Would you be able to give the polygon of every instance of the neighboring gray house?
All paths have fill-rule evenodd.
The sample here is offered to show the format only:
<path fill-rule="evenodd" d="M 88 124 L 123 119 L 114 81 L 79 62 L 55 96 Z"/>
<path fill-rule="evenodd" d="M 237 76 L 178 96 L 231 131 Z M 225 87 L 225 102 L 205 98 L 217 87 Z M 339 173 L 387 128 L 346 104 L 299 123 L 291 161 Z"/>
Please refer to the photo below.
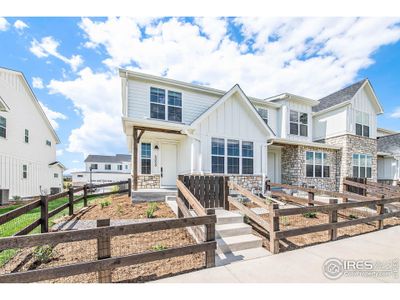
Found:
<path fill-rule="evenodd" d="M 400 133 L 396 133 L 378 137 L 378 180 L 386 181 L 390 183 L 394 180 L 400 180 Z"/>
<path fill-rule="evenodd" d="M 189 83 L 121 69 L 123 114 L 122 119 L 129 149 L 133 153 L 132 166 L 133 184 L 136 189 L 174 186 L 178 174 L 221 174 L 229 176 L 249 187 L 262 186 L 262 182 L 268 177 L 273 182 L 312 186 L 328 190 L 341 190 L 343 178 L 347 176 L 365 178 L 376 181 L 378 177 L 377 142 L 377 115 L 382 114 L 383 109 L 368 79 L 358 82 L 318 100 L 287 93 L 264 99 L 248 97 L 238 85 L 234 85 L 228 92 Z"/>

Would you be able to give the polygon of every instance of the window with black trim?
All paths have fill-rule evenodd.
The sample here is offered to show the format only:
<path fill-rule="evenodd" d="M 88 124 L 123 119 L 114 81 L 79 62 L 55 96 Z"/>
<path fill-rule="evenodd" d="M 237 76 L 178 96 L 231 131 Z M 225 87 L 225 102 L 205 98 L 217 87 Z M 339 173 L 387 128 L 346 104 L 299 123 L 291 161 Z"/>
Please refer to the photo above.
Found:
<path fill-rule="evenodd" d="M 290 110 L 290 134 L 295 135 L 297 135 L 307 137 L 308 135 L 308 114 L 299 112 L 298 111 Z"/>
<path fill-rule="evenodd" d="M 142 143 L 141 146 L 141 174 L 151 174 L 151 144 L 149 143 Z"/>
<path fill-rule="evenodd" d="M 7 125 L 6 118 L 5 118 L 1 116 L 0 117 L 0 137 L 6 138 L 7 134 Z"/>
<path fill-rule="evenodd" d="M 356 110 L 356 126 L 355 124 L 356 130 L 356 135 L 360 136 L 369 137 L 370 137 L 370 126 L 369 115 L 370 114 L 359 111 Z"/>
<path fill-rule="evenodd" d="M 330 177 L 330 168 L 327 157 L 327 153 L 321 152 L 310 151 L 306 151 L 306 177 L 317 178 L 326 178 Z"/>
<path fill-rule="evenodd" d="M 253 158 L 254 154 L 253 146 L 253 142 L 242 141 L 242 174 L 253 174 L 254 170 L 253 162 L 254 162 Z"/>
<path fill-rule="evenodd" d="M 212 147 L 211 152 L 212 156 L 211 160 L 212 169 L 212 173 L 224 173 L 225 171 L 225 140 L 220 138 L 212 138 Z"/>
<path fill-rule="evenodd" d="M 372 157 L 371 155 L 363 154 L 353 154 L 352 158 L 353 172 L 353 177 L 358 178 L 371 178 L 372 176 Z"/>
<path fill-rule="evenodd" d="M 240 144 L 239 140 L 235 140 L 229 139 L 227 141 L 227 173 L 230 174 L 239 174 L 240 172 Z"/>

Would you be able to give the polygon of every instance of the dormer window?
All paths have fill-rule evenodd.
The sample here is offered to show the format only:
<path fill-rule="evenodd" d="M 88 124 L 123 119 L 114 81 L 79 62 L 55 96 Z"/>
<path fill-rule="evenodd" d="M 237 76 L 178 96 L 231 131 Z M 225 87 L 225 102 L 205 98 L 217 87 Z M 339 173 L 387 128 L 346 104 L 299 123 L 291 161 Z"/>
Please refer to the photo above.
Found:
<path fill-rule="evenodd" d="M 154 119 L 166 120 L 176 122 L 182 122 L 182 93 L 177 92 L 168 90 L 167 92 L 168 96 L 168 100 L 166 104 L 166 91 L 163 89 L 151 87 L 150 90 L 150 117 Z"/>
<path fill-rule="evenodd" d="M 290 110 L 290 134 L 295 135 L 297 135 L 307 137 L 308 135 L 308 114 L 292 110 Z"/>
<path fill-rule="evenodd" d="M 359 111 L 356 111 L 356 135 L 360 136 L 369 137 L 370 135 L 370 130 L 369 115 L 370 114 Z"/>
<path fill-rule="evenodd" d="M 267 125 L 268 123 L 268 110 L 264 108 L 259 108 L 257 109 L 261 117 Z"/>

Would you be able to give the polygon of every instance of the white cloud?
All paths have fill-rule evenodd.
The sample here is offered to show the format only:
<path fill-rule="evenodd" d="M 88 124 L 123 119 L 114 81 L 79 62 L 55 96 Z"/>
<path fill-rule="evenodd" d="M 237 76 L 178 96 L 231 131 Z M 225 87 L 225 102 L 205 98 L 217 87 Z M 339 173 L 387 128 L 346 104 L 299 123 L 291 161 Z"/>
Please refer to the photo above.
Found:
<path fill-rule="evenodd" d="M 57 121 L 58 120 L 66 120 L 67 118 L 65 115 L 59 112 L 54 111 L 50 109 L 41 102 L 39 101 L 40 104 L 42 108 L 50 122 L 50 123 L 55 130 L 58 129 L 59 125 Z"/>
<path fill-rule="evenodd" d="M 39 89 L 43 89 L 44 87 L 43 80 L 39 77 L 32 77 L 32 86 L 35 88 Z"/>
<path fill-rule="evenodd" d="M 62 156 L 64 154 L 64 150 L 62 149 L 57 149 L 56 152 L 57 157 L 58 156 Z"/>
<path fill-rule="evenodd" d="M 80 161 L 78 160 L 72 160 L 72 163 L 80 163 Z"/>
<path fill-rule="evenodd" d="M 55 57 L 59 59 L 70 66 L 73 71 L 76 71 L 83 62 L 83 58 L 79 55 L 73 55 L 69 58 L 59 53 L 58 50 L 60 43 L 50 36 L 46 37 L 42 38 L 40 42 L 35 39 L 32 40 L 30 50 L 34 55 L 40 58 L 48 57 L 49 55 Z"/>
<path fill-rule="evenodd" d="M 394 112 L 390 114 L 390 117 L 393 118 L 400 118 L 400 107 L 397 107 L 394 111 Z"/>
<path fill-rule="evenodd" d="M 146 72 L 177 79 L 207 83 L 215 88 L 228 89 L 236 83 L 240 84 L 246 93 L 260 97 L 266 97 L 282 92 L 287 91 L 317 98 L 349 84 L 356 78 L 359 71 L 373 63 L 372 54 L 381 46 L 396 42 L 400 39 L 400 19 L 386 18 L 237 18 L 232 22 L 240 30 L 246 41 L 239 41 L 231 36 L 228 30 L 228 19 L 212 18 L 196 18 L 193 24 L 184 22 L 175 18 L 149 22 L 144 27 L 133 18 L 111 18 L 105 21 L 94 21 L 83 17 L 80 26 L 87 37 L 86 46 L 91 48 L 106 49 L 108 56 L 103 62 L 112 69 L 122 65 Z"/>
<path fill-rule="evenodd" d="M 120 80 L 116 74 L 112 73 L 95 73 L 87 67 L 79 71 L 77 79 L 66 81 L 52 80 L 47 87 L 49 88 L 51 94 L 61 94 L 72 101 L 75 108 L 80 111 L 83 119 L 83 124 L 78 128 L 72 130 L 69 140 L 67 151 L 84 153 L 86 155 L 90 153 L 113 153 L 113 149 L 118 146 L 125 147 L 125 139 L 122 128 L 121 119 Z"/>
<path fill-rule="evenodd" d="M 29 28 L 29 27 L 26 23 L 21 20 L 16 20 L 18 21 L 15 21 L 13 26 L 19 31 L 22 32 L 25 28 Z"/>
<path fill-rule="evenodd" d="M 1 17 L 0 18 L 0 31 L 4 31 L 8 30 L 9 26 L 10 25 L 6 19 L 7 18 Z"/>

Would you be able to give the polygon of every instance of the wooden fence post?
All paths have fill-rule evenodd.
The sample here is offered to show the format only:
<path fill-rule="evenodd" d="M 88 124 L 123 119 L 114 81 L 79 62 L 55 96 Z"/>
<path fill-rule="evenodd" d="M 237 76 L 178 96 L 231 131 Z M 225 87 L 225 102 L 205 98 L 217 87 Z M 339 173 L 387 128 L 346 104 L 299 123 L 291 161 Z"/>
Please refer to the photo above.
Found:
<path fill-rule="evenodd" d="M 308 206 L 314 206 L 314 202 L 313 204 L 315 198 L 315 194 L 312 192 L 308 192 Z"/>
<path fill-rule="evenodd" d="M 180 198 L 181 199 L 184 204 L 185 202 L 185 201 L 182 193 L 180 189 L 178 187 L 178 198 Z M 178 218 L 183 218 L 183 214 L 181 210 L 178 205 Z M 178 175 L 178 180 L 182 182 L 184 181 L 184 176 L 182 175 Z"/>
<path fill-rule="evenodd" d="M 98 260 L 109 258 L 111 257 L 111 239 L 110 237 L 107 233 L 106 235 L 102 235 L 97 238 L 97 248 Z M 111 275 L 111 270 L 105 270 L 101 271 L 98 271 L 98 282 L 101 283 L 110 283 L 112 282 Z M 110 219 L 98 219 L 97 222 L 97 227 L 105 227 L 110 226 Z"/>
<path fill-rule="evenodd" d="M 376 207 L 376 211 L 378 215 L 380 215 L 384 214 L 384 204 L 377 204 Z M 382 219 L 383 220 L 378 220 L 377 226 L 379 231 L 380 230 L 383 229 L 384 225 L 384 220 Z M 382 200 L 384 197 L 384 195 L 382 195 Z"/>
<path fill-rule="evenodd" d="M 224 190 L 223 194 L 224 200 L 223 199 L 224 204 L 224 208 L 225 210 L 229 210 L 229 203 L 228 199 L 229 193 L 229 177 L 227 176 L 225 176 L 223 182 L 223 190 Z"/>
<path fill-rule="evenodd" d="M 70 187 L 68 191 L 69 205 L 69 214 L 70 216 L 73 215 L 74 211 L 74 203 L 73 205 L 74 197 L 74 192 L 72 187 Z"/>
<path fill-rule="evenodd" d="M 279 239 L 276 239 L 275 235 L 275 231 L 276 232 L 280 230 L 279 223 L 279 216 L 275 216 L 275 209 L 279 209 L 279 205 L 275 203 L 271 203 L 269 207 L 270 228 L 270 233 L 269 231 L 270 239 L 270 252 L 273 254 L 278 254 L 279 252 Z"/>
<path fill-rule="evenodd" d="M 130 178 L 128 178 L 128 197 L 130 198 L 132 195 L 132 179 Z"/>
<path fill-rule="evenodd" d="M 83 199 L 84 207 L 87 207 L 87 199 L 88 189 L 88 185 L 86 184 L 84 185 L 83 194 Z"/>
<path fill-rule="evenodd" d="M 42 195 L 40 198 L 41 216 L 41 233 L 45 233 L 48 232 L 48 197 Z"/>
<path fill-rule="evenodd" d="M 343 184 L 343 192 L 346 193 L 348 192 L 348 186 L 347 184 Z M 342 200 L 343 204 L 344 203 L 348 202 L 348 198 L 347 197 L 343 197 Z M 346 179 L 347 181 L 347 178 Z"/>
<path fill-rule="evenodd" d="M 215 241 L 215 224 L 206 224 L 205 227 L 205 241 L 207 242 L 211 241 Z M 206 268 L 215 267 L 215 249 L 207 251 L 206 252 Z M 207 215 L 215 215 L 215 209 L 211 208 L 212 209 L 207 209 Z"/>
<path fill-rule="evenodd" d="M 337 210 L 333 210 L 328 213 L 329 221 L 329 223 L 337 223 L 338 217 L 337 219 L 338 212 Z M 337 239 L 337 228 L 334 228 L 329 230 L 329 236 L 332 241 Z M 335 199 L 329 199 L 329 204 L 337 204 L 339 200 Z"/>

